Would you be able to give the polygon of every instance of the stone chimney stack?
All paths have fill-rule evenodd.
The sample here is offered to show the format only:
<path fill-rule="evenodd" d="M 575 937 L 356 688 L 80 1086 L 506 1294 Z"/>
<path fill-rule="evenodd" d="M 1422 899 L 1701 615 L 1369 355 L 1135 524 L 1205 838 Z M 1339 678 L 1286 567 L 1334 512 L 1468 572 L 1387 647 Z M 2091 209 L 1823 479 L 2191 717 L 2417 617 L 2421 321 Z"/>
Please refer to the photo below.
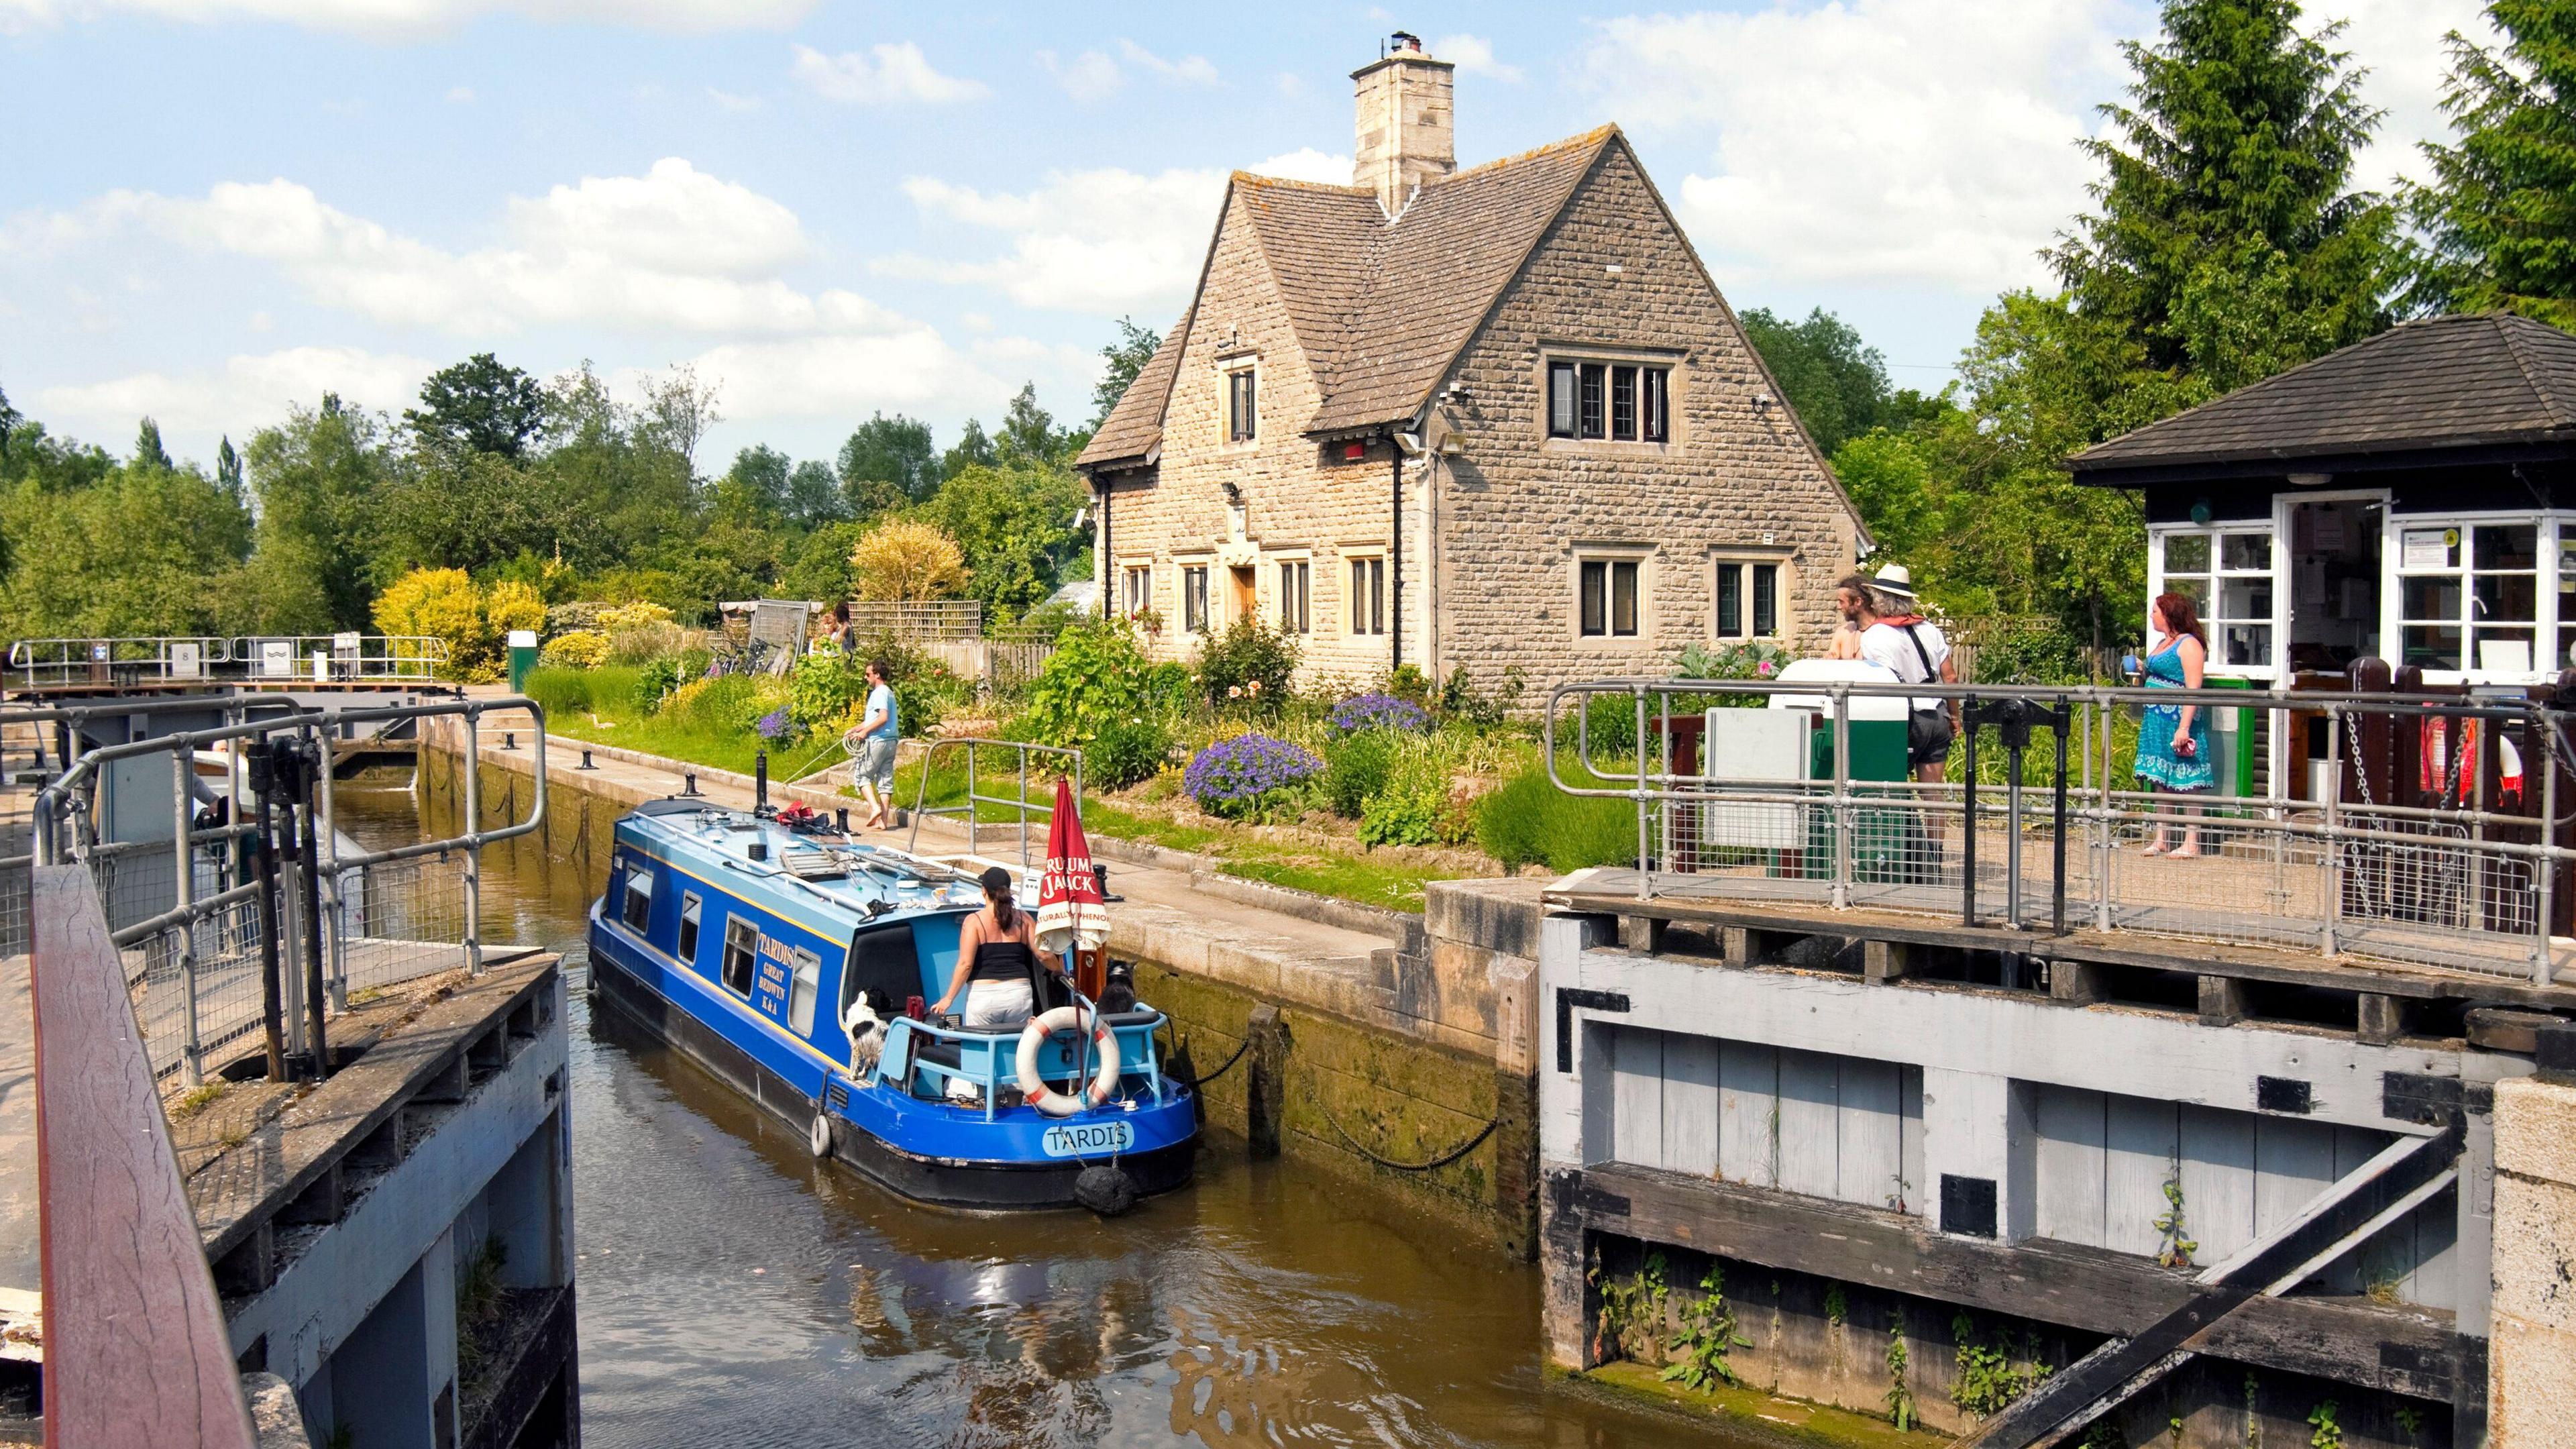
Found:
<path fill-rule="evenodd" d="M 1356 90 L 1356 133 L 1354 185 L 1373 190 L 1388 215 L 1399 212 L 1419 185 L 1454 173 L 1453 65 L 1430 58 L 1414 35 L 1398 31 L 1386 56 L 1353 73 Z"/>

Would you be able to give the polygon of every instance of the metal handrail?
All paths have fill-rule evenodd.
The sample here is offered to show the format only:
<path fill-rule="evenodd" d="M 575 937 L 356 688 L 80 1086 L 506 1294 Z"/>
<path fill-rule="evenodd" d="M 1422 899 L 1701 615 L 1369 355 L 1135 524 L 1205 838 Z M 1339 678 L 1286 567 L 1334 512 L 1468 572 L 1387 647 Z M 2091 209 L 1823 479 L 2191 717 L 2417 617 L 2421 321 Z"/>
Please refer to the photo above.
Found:
<path fill-rule="evenodd" d="M 103 636 L 18 639 L 10 643 L 6 669 L 26 689 L 119 683 L 118 675 L 182 682 L 314 681 L 319 682 L 428 682 L 449 656 L 445 640 L 430 636 L 339 635 Z M 315 652 L 328 657 L 318 681 L 310 667 Z M 284 671 L 261 669 L 264 660 L 285 659 Z M 283 655 L 261 653 L 262 645 L 285 646 Z"/>
<path fill-rule="evenodd" d="M 921 821 L 928 815 L 963 815 L 968 835 L 967 855 L 977 855 L 978 803 L 1009 807 L 1016 810 L 1021 870 L 1031 868 L 1028 829 L 1032 809 L 1043 819 L 1052 823 L 1052 801 L 1032 802 L 1028 797 L 1030 754 L 1070 760 L 1074 797 L 1078 802 L 1083 792 L 1083 753 L 1080 749 L 980 737 L 952 737 L 932 740 L 923 754 L 907 852 L 916 854 Z M 926 801 L 932 763 L 941 748 L 949 746 L 965 747 L 968 784 L 964 801 L 953 806 L 927 807 Z M 979 794 L 976 752 L 978 746 L 1015 752 L 1018 786 L 1017 798 Z"/>
<path fill-rule="evenodd" d="M 2328 957 L 2349 944 L 2348 926 L 2429 919 L 2370 910 L 2349 916 L 2347 864 L 2368 872 L 2456 870 L 2490 890 L 2496 869 L 2528 870 L 2528 965 L 2535 983 L 2554 980 L 2550 934 L 2560 873 L 2576 856 L 2558 797 L 2560 770 L 2576 770 L 2569 713 L 2537 700 L 2496 696 L 2148 688 L 2114 685 L 2044 686 L 1629 678 L 1570 683 L 1551 693 L 1543 720 L 1542 749 L 1550 784 L 1569 796 L 1629 800 L 1638 812 L 1637 895 L 1650 899 L 1658 887 L 1656 824 L 1694 820 L 1664 807 L 1801 807 L 1832 823 L 1831 858 L 1776 872 L 1799 896 L 1825 895 L 1837 910 L 1853 900 L 1852 832 L 1866 812 L 1911 812 L 1925 820 L 1976 818 L 1972 783 L 1851 779 L 1849 743 L 1854 700 L 1937 698 L 1978 716 L 2005 702 L 2096 711 L 2100 730 L 2080 730 L 2081 755 L 2058 770 L 2069 798 L 2058 843 L 2080 827 L 2094 856 L 2094 926 L 2108 931 L 2117 925 L 2109 857 L 2119 831 L 2140 822 L 2134 806 L 2186 811 L 2185 825 L 2273 841 L 2276 873 L 2290 843 L 2318 852 L 2303 868 L 2321 868 L 2317 916 L 2294 915 Z M 2131 705 L 2193 706 L 2212 711 L 2262 711 L 2279 727 L 2291 714 L 2325 719 L 2337 785 L 2315 800 L 2289 794 L 2287 776 L 2275 774 L 2262 794 L 2194 790 L 2185 796 L 2113 787 L 2111 711 Z M 2494 744 L 2485 744 L 2471 773 L 2452 777 L 2458 805 L 2426 806 L 2369 800 L 2369 781 L 2386 775 L 2358 761 L 2356 720 L 2483 720 L 2503 741 L 2508 726 L 2522 727 L 2523 799 L 2539 805 L 2537 815 L 2501 810 L 2489 791 Z M 1705 745 L 1697 772 L 1674 769 L 1674 722 L 1716 697 L 1794 697 L 1829 715 L 1836 745 L 1832 781 L 1730 780 L 1714 772 Z M 2438 904 L 2503 927 L 2433 926 L 2503 945 L 2525 931 L 2519 910 L 2506 912 L 2455 886 Z M 1630 705 L 1636 748 L 1611 760 L 1598 747 L 1593 710 L 1606 697 Z M 2019 842 L 2025 820 L 2017 775 L 2006 785 L 2005 823 L 2011 924 L 2020 925 Z M 1964 913 L 1976 915 L 1974 832 L 1965 835 Z M 1702 848 L 1734 849 L 1721 840 L 1678 845 L 1667 833 L 1662 857 Z M 2341 799 L 2355 771 L 2366 793 L 2359 803 Z M 2062 860 L 2054 887 L 2062 922 L 2067 872 Z M 2410 863 L 2384 853 L 2409 848 L 2434 853 Z M 1576 721 L 1569 741 L 1560 732 L 1569 707 Z M 1761 894 L 1763 887 L 1737 881 L 1724 888 Z M 2192 935 L 2192 928 L 2156 925 L 2158 933 Z M 2462 741 L 2455 732 L 2445 741 L 2455 760 Z"/>
<path fill-rule="evenodd" d="M 522 696 L 303 711 L 96 748 L 83 753 L 38 794 L 33 814 L 34 858 L 44 865 L 76 860 L 86 866 L 156 848 L 174 852 L 175 906 L 114 931 L 110 941 L 121 949 L 165 934 L 174 938 L 186 1002 L 183 1079 L 192 1088 L 203 1079 L 202 1049 L 196 1011 L 198 990 L 192 935 L 195 925 L 261 894 L 263 885 L 251 881 L 199 898 L 195 893 L 195 850 L 200 844 L 240 836 L 252 828 L 238 821 L 212 830 L 195 829 L 191 790 L 196 752 L 203 746 L 284 733 L 322 740 L 362 723 L 461 716 L 467 732 L 466 829 L 449 837 L 378 850 L 341 854 L 336 829 L 335 782 L 325 760 L 315 782 L 313 835 L 328 844 L 315 864 L 316 912 L 334 928 L 323 933 L 330 962 L 322 975 L 334 1011 L 347 1009 L 347 966 L 341 954 L 343 881 L 347 875 L 389 862 L 463 852 L 464 955 L 469 972 L 482 973 L 480 860 L 483 847 L 532 834 L 543 826 L 546 807 L 546 731 L 543 707 Z M 174 826 L 167 842 L 95 842 L 88 831 L 89 807 L 104 765 L 158 753 L 172 756 Z M 480 719 L 492 711 L 528 715 L 533 726 L 533 788 L 525 819 L 486 830 L 481 821 L 475 745 Z M 247 799 L 241 750 L 229 750 L 233 766 L 230 796 L 238 805 Z M 78 826 L 66 842 L 65 821 Z M 236 702 L 227 712 L 243 713 L 246 705 Z"/>

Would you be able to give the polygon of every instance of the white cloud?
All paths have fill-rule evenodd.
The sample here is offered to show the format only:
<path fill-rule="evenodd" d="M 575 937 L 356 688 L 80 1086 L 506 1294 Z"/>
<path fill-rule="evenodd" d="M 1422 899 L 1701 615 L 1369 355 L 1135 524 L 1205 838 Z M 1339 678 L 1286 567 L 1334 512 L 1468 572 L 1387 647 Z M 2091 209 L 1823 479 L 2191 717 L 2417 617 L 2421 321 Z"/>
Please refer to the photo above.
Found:
<path fill-rule="evenodd" d="M 1175 61 L 1165 59 L 1130 40 L 1122 38 L 1119 43 L 1121 53 L 1128 63 L 1168 81 L 1199 85 L 1214 85 L 1219 78 L 1215 66 L 1203 56 L 1191 55 Z"/>
<path fill-rule="evenodd" d="M 1211 86 L 1218 84 L 1219 74 L 1213 63 L 1201 55 L 1189 55 L 1176 60 L 1166 58 L 1124 37 L 1117 42 L 1118 58 L 1094 48 L 1067 59 L 1048 49 L 1035 53 L 1038 62 L 1074 100 L 1087 103 L 1103 100 L 1119 92 L 1125 85 L 1130 69 L 1172 84 Z"/>
<path fill-rule="evenodd" d="M 996 287 L 1022 305 L 1115 315 L 1133 310 L 1154 316 L 1178 312 L 1196 278 L 1226 184 L 1223 171 L 1175 168 L 1151 176 L 1118 168 L 1050 173 L 1041 185 L 1023 194 L 986 190 L 920 176 L 905 181 L 903 190 L 928 217 L 1011 236 L 1008 254 L 979 262 L 912 255 L 875 262 L 880 273 Z M 1349 155 L 1328 155 L 1310 147 L 1273 157 L 1246 168 L 1260 175 L 1348 185 L 1353 164 Z"/>
<path fill-rule="evenodd" d="M 1346 155 L 1328 155 L 1309 146 L 1273 157 L 1242 169 L 1262 175 L 1286 179 L 1338 185 L 1351 185 L 1353 173 L 1353 157 Z"/>
<path fill-rule="evenodd" d="M 759 97 L 734 94 L 710 85 L 707 89 L 707 95 L 720 109 L 735 113 L 746 113 L 761 110 L 764 103 Z"/>
<path fill-rule="evenodd" d="M 1009 391 L 1004 382 L 960 355 L 928 325 L 907 322 L 881 333 L 719 345 L 693 359 L 699 378 L 720 384 L 725 412 L 734 421 L 846 417 L 866 410 L 901 406 L 918 411 L 959 413 L 986 406 Z"/>
<path fill-rule="evenodd" d="M 1714 143 L 1709 169 L 1685 175 L 1676 192 L 1699 247 L 1726 280 L 1926 282 L 1977 294 L 2044 279 L 2035 251 L 2081 207 L 2093 167 L 2074 144 L 2093 128 L 2092 104 L 2117 92 L 2123 78 L 2114 38 L 2136 14 L 2103 0 L 1841 0 L 1813 9 L 1612 20 L 1581 60 L 1589 85 L 1643 130 Z"/>
<path fill-rule="evenodd" d="M 142 416 L 153 416 L 169 434 L 229 432 L 238 438 L 285 415 L 291 405 L 313 406 L 327 390 L 364 409 L 391 409 L 407 403 L 436 364 L 417 357 L 372 353 L 352 347 L 304 346 L 262 355 L 237 355 L 215 368 L 173 375 L 151 371 L 98 383 L 47 387 L 36 398 L 49 418 L 96 436 L 117 436 Z"/>
<path fill-rule="evenodd" d="M 1490 41 L 1472 34 L 1460 33 L 1443 38 L 1431 45 L 1429 52 L 1434 58 L 1449 61 L 1461 72 L 1484 74 L 1505 82 L 1516 83 L 1523 79 L 1524 73 L 1520 67 L 1498 62 Z"/>
<path fill-rule="evenodd" d="M 1293 72 L 1282 71 L 1275 76 L 1275 86 L 1279 94 L 1286 99 L 1299 99 L 1306 93 L 1306 84 L 1302 77 Z"/>
<path fill-rule="evenodd" d="M 791 71 L 795 79 L 826 99 L 849 104 L 889 105 L 910 103 L 937 104 L 971 100 L 985 96 L 989 89 L 980 82 L 942 74 L 930 64 L 917 44 L 908 42 L 874 44 L 868 51 L 829 56 L 803 43 L 794 46 Z"/>
<path fill-rule="evenodd" d="M 989 192 L 930 178 L 910 178 L 903 188 L 921 210 L 932 217 L 1013 235 L 1008 256 L 968 263 L 907 256 L 879 264 L 881 270 L 951 282 L 997 286 L 1023 305 L 1111 314 L 1139 307 L 1153 314 L 1178 310 L 1196 276 L 1225 180 L 1220 172 L 1173 168 L 1152 177 L 1116 168 L 1051 173 L 1040 186 L 1026 193 Z"/>
<path fill-rule="evenodd" d="M 1075 100 L 1087 103 L 1104 99 L 1116 93 L 1124 83 L 1124 77 L 1116 62 L 1099 50 L 1086 51 L 1070 60 L 1062 60 L 1052 51 L 1040 50 L 1036 57 L 1040 65 L 1055 77 L 1067 94 Z"/>
<path fill-rule="evenodd" d="M 394 325 L 469 334 L 511 333 L 533 323 L 593 324 L 639 330 L 782 333 L 845 330 L 878 325 L 883 314 L 872 302 L 845 291 L 801 292 L 773 274 L 810 254 L 809 244 L 795 215 L 773 200 L 669 157 L 640 177 L 595 177 L 507 203 L 504 223 L 512 244 L 452 253 L 335 208 L 291 180 L 219 184 L 200 199 L 117 191 L 76 212 L 21 217 L 0 228 L 0 252 L 57 252 L 96 236 L 135 228 L 193 247 L 272 263 L 315 301 Z"/>
<path fill-rule="evenodd" d="M 551 23 L 607 25 L 689 33 L 745 29 L 780 29 L 801 20 L 813 8 L 814 0 L 0 0 L 0 31 L 127 13 L 198 24 L 262 20 L 383 39 L 406 39 L 450 33 L 486 16 L 505 15 Z"/>
<path fill-rule="evenodd" d="M 446 101 L 455 104 L 472 104 L 476 99 L 476 92 L 470 86 L 458 85 L 451 88 L 446 94 Z"/>

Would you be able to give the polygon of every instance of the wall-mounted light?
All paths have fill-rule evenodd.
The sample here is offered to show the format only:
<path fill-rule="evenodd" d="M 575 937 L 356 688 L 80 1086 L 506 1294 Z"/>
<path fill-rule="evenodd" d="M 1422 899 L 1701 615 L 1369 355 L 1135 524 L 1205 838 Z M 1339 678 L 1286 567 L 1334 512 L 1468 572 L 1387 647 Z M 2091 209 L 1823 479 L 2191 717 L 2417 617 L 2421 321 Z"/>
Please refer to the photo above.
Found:
<path fill-rule="evenodd" d="M 2288 482 L 2294 486 L 2305 488 L 2321 487 L 2331 482 L 2334 474 L 2326 472 L 2293 472 L 2286 475 Z"/>
<path fill-rule="evenodd" d="M 1758 391 L 1751 398 L 1753 405 L 1758 412 L 1766 412 L 1773 406 L 1775 399 L 1766 391 Z"/>
<path fill-rule="evenodd" d="M 1222 489 L 1228 502 L 1232 504 L 1241 504 L 1241 492 L 1239 486 L 1235 481 L 1229 479 L 1222 482 Z"/>
<path fill-rule="evenodd" d="M 2213 513 L 2210 503 L 2205 499 L 2196 499 L 2189 509 L 2189 516 L 2192 523 L 2199 526 L 2206 526 L 2212 521 Z"/>

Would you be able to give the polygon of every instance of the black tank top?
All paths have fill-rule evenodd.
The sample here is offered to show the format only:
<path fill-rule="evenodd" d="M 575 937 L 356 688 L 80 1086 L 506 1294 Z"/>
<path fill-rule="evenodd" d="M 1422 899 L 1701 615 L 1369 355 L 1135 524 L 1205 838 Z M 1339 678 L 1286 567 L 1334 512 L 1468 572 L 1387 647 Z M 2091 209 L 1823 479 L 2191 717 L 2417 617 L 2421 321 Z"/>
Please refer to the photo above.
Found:
<path fill-rule="evenodd" d="M 1034 955 L 1023 941 L 1013 938 L 1001 940 L 986 940 L 978 945 L 970 982 L 1030 981 Z"/>

